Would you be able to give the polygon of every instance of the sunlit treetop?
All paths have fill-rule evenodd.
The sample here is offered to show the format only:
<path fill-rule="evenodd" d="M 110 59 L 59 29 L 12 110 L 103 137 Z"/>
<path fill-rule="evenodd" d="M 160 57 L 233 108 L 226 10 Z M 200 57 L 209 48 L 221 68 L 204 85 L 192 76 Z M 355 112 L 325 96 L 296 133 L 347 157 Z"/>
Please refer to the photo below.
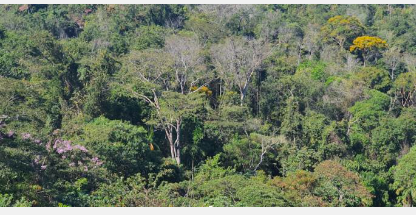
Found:
<path fill-rule="evenodd" d="M 352 46 L 350 46 L 350 52 L 352 52 L 358 49 L 361 50 L 367 50 L 375 48 L 379 49 L 384 48 L 385 48 L 388 46 L 386 41 L 378 37 L 366 36 L 360 36 L 355 39 Z"/>
<path fill-rule="evenodd" d="M 365 26 L 355 17 L 349 16 L 338 16 L 333 17 L 329 19 L 322 29 L 322 31 L 324 34 L 324 40 L 332 40 L 336 42 L 340 47 L 344 47 L 344 44 L 347 45 L 351 44 L 352 40 L 358 36 L 363 34 L 365 30 Z"/>

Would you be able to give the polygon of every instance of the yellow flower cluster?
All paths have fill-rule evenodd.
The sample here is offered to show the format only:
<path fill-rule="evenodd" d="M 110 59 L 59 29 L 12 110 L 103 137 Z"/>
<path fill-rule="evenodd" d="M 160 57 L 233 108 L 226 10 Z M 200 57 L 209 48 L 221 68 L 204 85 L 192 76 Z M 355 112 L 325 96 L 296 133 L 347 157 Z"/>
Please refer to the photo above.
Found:
<path fill-rule="evenodd" d="M 350 47 L 350 52 L 352 52 L 357 49 L 362 50 L 366 50 L 374 48 L 383 48 L 387 47 L 387 45 L 386 41 L 378 37 L 364 36 L 360 36 L 362 37 L 358 37 L 353 41 L 353 45 L 351 46 Z"/>
<path fill-rule="evenodd" d="M 329 19 L 328 22 L 330 24 L 338 24 L 345 25 L 352 24 L 356 24 L 361 26 L 361 24 L 359 20 L 357 18 L 348 16 L 345 17 L 338 15 Z"/>
<path fill-rule="evenodd" d="M 212 95 L 212 91 L 208 88 L 209 87 L 203 86 L 200 88 L 196 86 L 192 86 L 191 89 L 191 91 L 194 91 L 199 90 L 197 91 L 205 93 L 207 96 L 211 96 Z"/>
<path fill-rule="evenodd" d="M 343 19 L 342 16 L 338 16 L 340 15 L 336 16 L 335 16 L 329 19 L 328 22 L 329 23 L 339 22 Z"/>

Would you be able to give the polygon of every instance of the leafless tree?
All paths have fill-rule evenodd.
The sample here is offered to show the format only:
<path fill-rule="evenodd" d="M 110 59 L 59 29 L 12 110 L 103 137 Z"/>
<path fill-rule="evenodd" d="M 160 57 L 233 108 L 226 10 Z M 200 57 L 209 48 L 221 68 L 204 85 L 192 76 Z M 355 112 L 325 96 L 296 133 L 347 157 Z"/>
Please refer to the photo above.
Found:
<path fill-rule="evenodd" d="M 132 83 L 145 83 L 151 87 L 151 88 L 156 90 L 156 87 L 159 86 L 166 91 L 172 90 L 172 83 L 174 80 L 173 69 L 174 65 L 174 61 L 169 54 L 160 50 L 153 49 L 149 49 L 141 52 L 133 51 L 123 59 L 123 69 L 127 72 L 121 73 L 124 76 L 119 78 L 121 80 L 128 80 Z"/>
<path fill-rule="evenodd" d="M 241 12 L 247 12 L 252 15 L 255 11 L 255 5 L 246 5 L 243 4 L 239 5 L 199 5 L 198 8 L 200 11 L 217 18 L 215 19 L 218 25 L 224 26 L 231 18 L 234 15 Z"/>
<path fill-rule="evenodd" d="M 333 105 L 338 108 L 343 112 L 348 114 L 348 108 L 354 105 L 355 102 L 363 99 L 364 95 L 365 84 L 362 80 L 354 79 L 348 80 L 343 80 L 339 82 L 334 82 L 328 87 L 324 96 L 323 97 L 323 102 Z"/>
<path fill-rule="evenodd" d="M 289 44 L 292 39 L 296 36 L 295 29 L 290 27 L 286 25 L 283 25 L 278 28 L 278 45 L 285 45 Z"/>
<path fill-rule="evenodd" d="M 243 38 L 237 38 L 233 37 L 227 39 L 224 44 L 220 44 L 211 48 L 211 52 L 215 66 L 221 78 L 224 82 L 225 90 L 230 90 L 232 86 L 237 86 L 240 94 L 240 104 L 242 105 L 252 78 L 256 70 L 260 68 L 262 62 L 269 54 L 269 50 L 268 44 L 258 40 L 250 40 Z"/>
<path fill-rule="evenodd" d="M 393 81 L 395 73 L 395 72 L 397 68 L 400 63 L 403 56 L 402 55 L 397 47 L 392 47 L 384 52 L 383 57 L 383 59 L 387 66 L 389 67 L 390 71 L 390 77 Z"/>
<path fill-rule="evenodd" d="M 203 58 L 201 54 L 202 49 L 196 37 L 189 37 L 174 35 L 167 38 L 165 47 L 167 52 L 171 57 L 174 61 L 174 67 L 176 80 L 176 84 L 177 84 L 181 93 L 184 94 L 188 93 L 191 87 L 196 85 L 199 81 L 207 81 L 207 74 L 204 69 Z"/>
<path fill-rule="evenodd" d="M 408 70 L 411 71 L 416 71 L 416 56 L 406 53 L 404 55 L 403 53 L 403 58 Z"/>
<path fill-rule="evenodd" d="M 260 152 L 258 163 L 254 166 L 253 171 L 256 171 L 264 161 L 264 156 L 271 150 L 280 144 L 281 144 L 288 141 L 286 139 L 283 135 L 277 136 L 268 136 L 257 134 L 251 136 L 257 140 L 261 145 L 261 154 Z"/>
<path fill-rule="evenodd" d="M 345 62 L 343 60 L 345 56 L 346 56 L 348 52 L 342 49 L 340 50 L 337 46 L 329 44 L 330 45 L 323 45 L 322 50 L 321 52 L 320 50 L 320 59 L 323 61 L 332 63 L 340 65 L 341 65 Z"/>
<path fill-rule="evenodd" d="M 311 60 L 315 53 L 319 48 L 320 32 L 320 28 L 318 25 L 314 24 L 308 24 L 307 28 L 305 30 L 305 34 L 303 38 L 302 47 L 305 50 L 309 53 L 309 60 Z"/>
<path fill-rule="evenodd" d="M 266 42 L 270 42 L 273 39 L 277 37 L 278 31 L 278 26 L 282 25 L 281 24 L 281 18 L 282 14 L 278 11 L 274 12 L 268 12 L 265 16 L 260 25 L 260 30 L 259 32 L 260 38 L 264 39 Z"/>
<path fill-rule="evenodd" d="M 346 55 L 346 59 L 345 68 L 347 71 L 352 71 L 357 68 L 360 64 L 360 61 L 353 55 L 349 53 Z"/>

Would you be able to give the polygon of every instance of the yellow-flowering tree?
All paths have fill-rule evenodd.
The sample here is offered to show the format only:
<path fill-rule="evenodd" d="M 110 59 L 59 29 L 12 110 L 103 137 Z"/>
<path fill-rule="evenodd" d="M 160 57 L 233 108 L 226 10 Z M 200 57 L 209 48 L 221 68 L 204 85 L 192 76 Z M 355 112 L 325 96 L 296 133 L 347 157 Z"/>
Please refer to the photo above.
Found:
<path fill-rule="evenodd" d="M 351 16 L 334 16 L 328 20 L 326 24 L 322 27 L 321 32 L 322 30 L 323 36 L 324 41 L 331 41 L 335 42 L 339 45 L 341 49 L 346 48 L 352 43 L 353 39 L 364 33 L 365 29 L 364 25 L 356 18 Z"/>
<path fill-rule="evenodd" d="M 387 47 L 387 45 L 386 41 L 378 37 L 364 36 L 360 36 L 362 37 L 358 37 L 353 41 L 353 45 L 350 48 L 350 52 L 353 52 L 358 50 L 361 51 L 361 54 L 363 58 L 364 64 L 365 67 L 366 62 L 373 56 L 377 54 L 379 50 Z"/>

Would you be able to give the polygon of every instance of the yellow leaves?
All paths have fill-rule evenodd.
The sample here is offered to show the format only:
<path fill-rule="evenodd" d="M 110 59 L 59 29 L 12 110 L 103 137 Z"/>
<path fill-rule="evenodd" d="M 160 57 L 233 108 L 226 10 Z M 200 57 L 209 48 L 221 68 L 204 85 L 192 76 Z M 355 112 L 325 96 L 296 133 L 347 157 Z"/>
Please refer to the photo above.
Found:
<path fill-rule="evenodd" d="M 193 86 L 191 87 L 191 91 L 196 91 L 204 93 L 208 96 L 211 96 L 212 94 L 212 92 L 208 87 L 204 86 L 201 87 Z"/>
<path fill-rule="evenodd" d="M 209 96 L 213 95 L 212 94 L 212 92 L 211 89 L 210 91 L 208 87 L 204 86 L 202 88 L 201 86 L 201 91 L 205 93 Z"/>
<path fill-rule="evenodd" d="M 340 15 L 336 16 L 335 16 L 329 19 L 328 22 L 328 23 L 341 22 L 339 21 L 343 19 L 342 16 L 338 16 Z"/>
<path fill-rule="evenodd" d="M 399 195 L 405 190 L 403 189 L 405 188 L 401 187 L 396 190 L 396 194 Z"/>
<path fill-rule="evenodd" d="M 41 191 L 42 189 L 43 188 L 39 185 L 32 185 L 32 189 L 35 191 Z"/>
<path fill-rule="evenodd" d="M 191 87 L 191 91 L 196 91 L 198 88 L 199 87 L 193 86 Z"/>
<path fill-rule="evenodd" d="M 350 44 L 346 47 L 344 47 L 345 42 L 350 43 L 355 37 L 362 35 L 365 30 L 365 26 L 355 17 L 351 16 L 335 16 L 327 20 L 327 22 L 321 29 L 323 36 L 324 41 L 333 41 L 338 43 L 341 48 L 347 48 Z"/>
<path fill-rule="evenodd" d="M 387 47 L 387 45 L 386 41 L 378 37 L 364 36 L 360 36 L 362 37 L 358 37 L 353 41 L 353 45 L 351 46 L 350 47 L 350 52 L 352 52 L 356 50 L 357 49 L 362 50 L 366 50 L 374 48 L 383 48 Z"/>
<path fill-rule="evenodd" d="M 338 15 L 331 18 L 327 21 L 328 24 L 341 25 L 351 25 L 349 24 L 357 25 L 363 27 L 362 24 L 357 18 L 349 16 L 342 16 Z"/>
<path fill-rule="evenodd" d="M 149 146 L 150 146 L 150 150 L 153 151 L 154 149 L 154 147 L 152 143 L 150 143 Z"/>

